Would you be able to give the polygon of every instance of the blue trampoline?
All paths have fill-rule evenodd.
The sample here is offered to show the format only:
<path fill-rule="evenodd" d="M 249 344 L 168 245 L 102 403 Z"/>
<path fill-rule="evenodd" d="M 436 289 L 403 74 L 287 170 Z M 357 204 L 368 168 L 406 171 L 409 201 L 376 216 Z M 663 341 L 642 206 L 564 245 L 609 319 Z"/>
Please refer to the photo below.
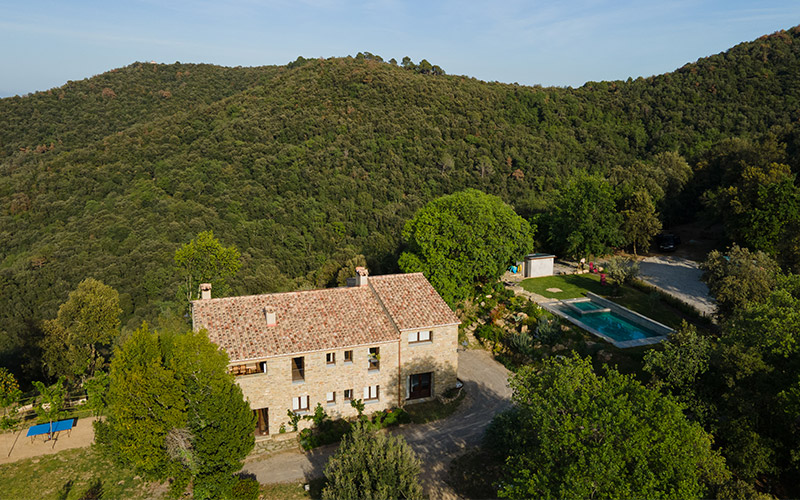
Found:
<path fill-rule="evenodd" d="M 32 439 L 39 435 L 48 435 L 48 439 L 54 439 L 54 436 L 63 431 L 68 431 L 68 435 L 75 424 L 75 419 L 68 419 L 59 421 L 36 425 L 29 428 L 26 436 Z"/>

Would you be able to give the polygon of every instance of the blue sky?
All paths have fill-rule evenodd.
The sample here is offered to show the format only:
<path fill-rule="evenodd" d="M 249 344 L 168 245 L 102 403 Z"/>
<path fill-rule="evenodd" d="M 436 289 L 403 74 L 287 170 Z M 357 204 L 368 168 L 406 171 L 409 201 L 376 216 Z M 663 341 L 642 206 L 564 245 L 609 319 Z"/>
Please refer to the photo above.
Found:
<path fill-rule="evenodd" d="M 14 1 L 0 1 L 0 97 L 52 88 L 137 61 L 214 63 L 226 66 L 284 64 L 299 57 L 347 56 L 365 50 L 389 59 L 408 55 L 415 61 L 425 58 L 452 74 L 463 74 L 484 80 L 535 85 L 579 86 L 588 81 L 634 78 L 667 72 L 699 58 L 726 50 L 735 44 L 800 24 L 800 1 L 606 0 L 547 1 L 529 0 L 485 1 L 459 0 L 400 1 L 294 0 L 127 0 L 123 1 L 39 0 Z"/>

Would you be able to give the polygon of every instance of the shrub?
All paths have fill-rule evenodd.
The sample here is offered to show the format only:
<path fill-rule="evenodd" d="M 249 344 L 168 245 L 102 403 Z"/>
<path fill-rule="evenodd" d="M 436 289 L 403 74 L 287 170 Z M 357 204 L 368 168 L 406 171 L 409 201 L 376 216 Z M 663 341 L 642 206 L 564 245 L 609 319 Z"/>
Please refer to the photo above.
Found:
<path fill-rule="evenodd" d="M 327 485 L 323 491 L 322 498 L 339 500 L 373 498 L 391 498 L 422 499 L 422 490 L 419 479 L 420 460 L 402 437 L 370 432 L 363 423 L 357 423 L 349 436 L 345 437 L 336 454 L 329 459 L 325 469 Z"/>
<path fill-rule="evenodd" d="M 639 263 L 633 259 L 617 256 L 611 258 L 605 266 L 604 271 L 617 287 L 632 281 L 639 275 Z"/>
<path fill-rule="evenodd" d="M 253 477 L 243 477 L 239 476 L 232 489 L 232 498 L 239 500 L 258 500 L 260 493 L 260 483 Z"/>

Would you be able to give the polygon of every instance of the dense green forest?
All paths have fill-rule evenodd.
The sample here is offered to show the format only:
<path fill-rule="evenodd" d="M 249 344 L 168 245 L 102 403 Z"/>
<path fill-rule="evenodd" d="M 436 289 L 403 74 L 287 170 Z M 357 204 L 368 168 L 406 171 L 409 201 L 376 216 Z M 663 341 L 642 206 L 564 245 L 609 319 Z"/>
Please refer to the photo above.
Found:
<path fill-rule="evenodd" d="M 241 270 L 230 283 L 233 294 L 259 293 L 335 284 L 338 271 L 354 259 L 364 258 L 374 274 L 397 270 L 402 228 L 414 212 L 434 197 L 472 187 L 498 196 L 540 226 L 538 248 L 548 248 L 546 214 L 561 190 L 576 178 L 605 177 L 623 193 L 631 179 L 659 177 L 665 153 L 692 166 L 694 177 L 671 191 L 667 182 L 648 189 L 666 224 L 690 219 L 701 209 L 733 229 L 739 222 L 726 206 L 759 203 L 772 195 L 752 187 L 752 177 L 741 165 L 782 166 L 768 175 L 793 201 L 800 143 L 800 28 L 795 28 L 748 42 L 663 75 L 626 81 L 591 82 L 579 88 L 547 88 L 491 83 L 383 62 L 374 56 L 299 60 L 283 67 L 223 68 L 205 65 L 139 63 L 45 92 L 0 100 L 0 364 L 10 367 L 22 380 L 42 378 L 39 347 L 43 320 L 55 318 L 58 307 L 85 277 L 95 278 L 119 291 L 123 327 L 129 331 L 164 314 L 185 312 L 174 251 L 206 229 L 241 252 Z M 775 244 L 794 222 L 782 216 L 769 235 L 735 235 L 740 243 L 749 236 L 790 265 L 798 251 Z"/>

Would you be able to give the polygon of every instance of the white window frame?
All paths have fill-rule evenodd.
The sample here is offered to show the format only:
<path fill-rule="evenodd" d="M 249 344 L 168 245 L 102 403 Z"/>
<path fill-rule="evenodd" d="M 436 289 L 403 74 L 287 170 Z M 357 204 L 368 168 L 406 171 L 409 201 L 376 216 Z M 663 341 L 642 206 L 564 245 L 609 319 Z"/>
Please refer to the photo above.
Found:
<path fill-rule="evenodd" d="M 302 395 L 304 396 L 292 397 L 292 411 L 296 412 L 309 411 L 309 395 Z M 303 408 L 303 403 L 306 405 Z"/>
<path fill-rule="evenodd" d="M 327 353 L 326 354 L 326 365 L 335 365 L 336 363 L 336 353 L 334 352 L 329 352 Z"/>
<path fill-rule="evenodd" d="M 366 386 L 364 389 L 364 396 L 363 401 L 378 401 L 380 396 L 380 390 L 379 385 L 374 385 L 370 386 Z"/>
<path fill-rule="evenodd" d="M 424 343 L 428 343 L 432 342 L 432 330 L 422 330 L 424 331 L 408 332 L 408 344 Z"/>
<path fill-rule="evenodd" d="M 336 391 L 326 392 L 326 402 L 329 404 L 335 404 L 336 402 Z"/>

